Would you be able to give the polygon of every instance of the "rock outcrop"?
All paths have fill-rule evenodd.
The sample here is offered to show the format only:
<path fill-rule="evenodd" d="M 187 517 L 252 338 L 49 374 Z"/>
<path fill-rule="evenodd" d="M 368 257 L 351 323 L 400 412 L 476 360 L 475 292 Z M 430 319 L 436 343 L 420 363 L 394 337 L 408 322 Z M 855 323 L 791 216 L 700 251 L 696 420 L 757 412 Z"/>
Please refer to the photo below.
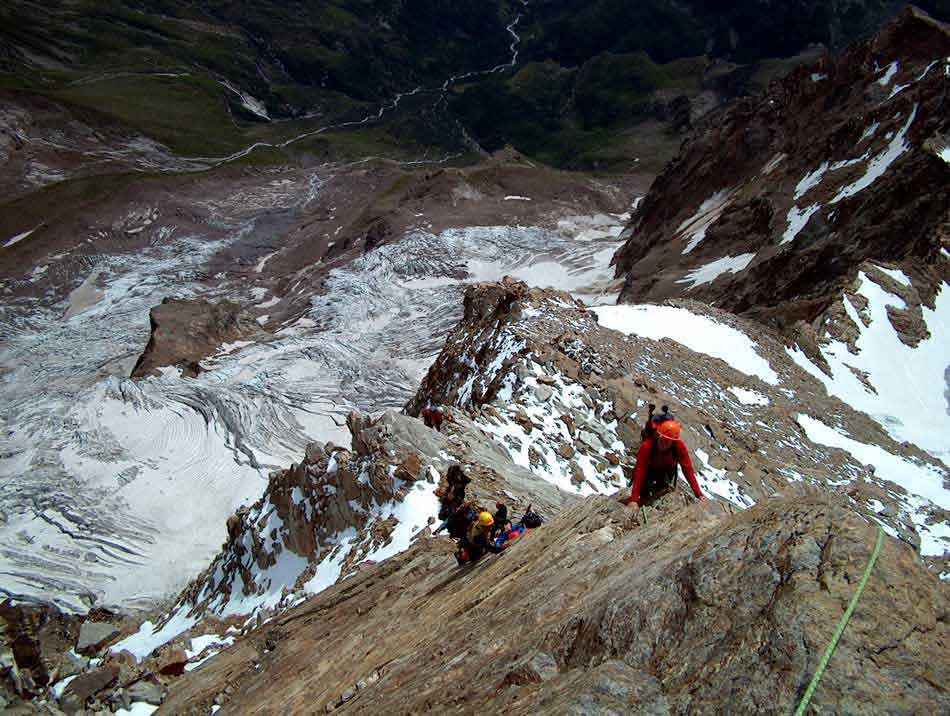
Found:
<path fill-rule="evenodd" d="M 435 493 L 450 464 L 459 463 L 478 481 L 469 496 L 490 507 L 497 501 L 511 502 L 514 509 L 532 504 L 541 512 L 557 512 L 572 498 L 511 463 L 506 453 L 461 415 L 443 434 L 427 428 L 418 420 L 389 411 L 376 420 L 353 411 L 347 420 L 352 434 L 352 450 L 331 444 L 311 443 L 302 462 L 272 474 L 263 498 L 249 508 L 242 508 L 228 520 L 228 540 L 206 571 L 180 596 L 178 610 L 191 616 L 243 617 L 284 607 L 341 579 L 409 547 L 411 540 L 434 527 L 439 505 Z"/>
<path fill-rule="evenodd" d="M 166 298 L 150 312 L 151 335 L 147 345 L 131 373 L 131 377 L 136 378 L 160 374 L 160 368 L 167 366 L 178 368 L 184 377 L 194 377 L 204 370 L 200 361 L 219 352 L 224 344 L 244 340 L 260 340 L 265 334 L 251 316 L 244 314 L 240 306 L 229 301 L 220 301 L 216 305 L 202 299 L 186 299 Z"/>
<path fill-rule="evenodd" d="M 944 255 L 950 221 L 950 166 L 947 148 L 950 125 L 945 105 L 950 61 L 950 27 L 910 7 L 872 39 L 840 54 L 797 69 L 761 96 L 741 99 L 712 119 L 688 141 L 654 184 L 629 226 L 629 240 L 614 258 L 618 276 L 625 276 L 622 302 L 688 297 L 758 319 L 780 330 L 817 319 L 848 287 L 864 261 L 902 265 L 929 286 L 923 301 L 929 305 L 949 269 Z"/>
<path fill-rule="evenodd" d="M 0 697 L 9 701 L 22 698 L 29 699 L 44 692 L 47 686 L 57 679 L 69 674 L 72 661 L 65 654 L 78 635 L 81 619 L 73 615 L 65 614 L 52 605 L 30 604 L 18 604 L 5 599 L 0 605 Z"/>
<path fill-rule="evenodd" d="M 412 414 L 430 401 L 469 410 L 476 426 L 504 446 L 513 461 L 565 490 L 580 494 L 609 493 L 629 484 L 621 465 L 632 464 L 647 403 L 667 404 L 683 422 L 685 442 L 693 453 L 702 489 L 744 508 L 801 482 L 848 495 L 865 515 L 883 523 L 911 544 L 920 545 L 922 534 L 943 534 L 945 519 L 939 506 L 915 507 L 914 487 L 901 485 L 902 478 L 889 470 L 875 471 L 845 452 L 811 440 L 802 428 L 801 416 L 834 416 L 839 430 L 864 444 L 879 445 L 890 454 L 932 467 L 935 484 L 947 481 L 946 467 L 913 446 L 896 442 L 872 419 L 827 394 L 824 386 L 795 363 L 777 335 L 752 322 L 692 301 L 676 302 L 666 320 L 690 320 L 696 332 L 725 329 L 722 339 L 731 343 L 721 355 L 740 355 L 747 339 L 775 375 L 768 382 L 733 358 L 731 364 L 673 341 L 625 335 L 599 324 L 597 315 L 565 294 L 507 281 L 470 287 L 465 297 L 465 314 L 406 409 Z M 943 570 L 944 550 L 940 549 L 932 567 Z"/>

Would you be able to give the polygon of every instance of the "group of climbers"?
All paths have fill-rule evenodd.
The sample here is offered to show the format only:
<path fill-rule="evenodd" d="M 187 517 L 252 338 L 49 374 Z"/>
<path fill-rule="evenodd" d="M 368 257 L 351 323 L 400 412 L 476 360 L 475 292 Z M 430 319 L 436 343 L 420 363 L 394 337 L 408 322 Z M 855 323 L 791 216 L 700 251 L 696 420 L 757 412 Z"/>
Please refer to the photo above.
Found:
<path fill-rule="evenodd" d="M 448 535 L 459 543 L 456 557 L 460 565 L 477 561 L 487 553 L 499 553 L 523 532 L 541 524 L 541 518 L 529 508 L 520 522 L 514 526 L 509 522 L 507 506 L 499 501 L 494 514 L 466 500 L 466 489 L 471 480 L 457 463 L 449 467 L 446 477 L 447 486 L 437 492 L 440 499 L 439 517 L 442 521 L 435 534 L 447 529 Z M 680 467 L 696 499 L 704 499 L 696 478 L 689 452 L 681 437 L 682 426 L 664 404 L 659 414 L 655 413 L 655 406 L 650 403 L 647 421 L 641 432 L 641 442 L 637 451 L 635 465 L 628 469 L 631 479 L 631 491 L 627 504 L 635 507 L 649 504 L 675 489 Z M 423 412 L 426 425 L 439 431 L 442 421 L 442 412 L 428 403 Z"/>
<path fill-rule="evenodd" d="M 507 506 L 502 502 L 496 502 L 494 514 L 466 499 L 466 488 L 471 481 L 459 464 L 452 464 L 446 474 L 446 487 L 436 492 L 440 499 L 439 519 L 444 521 L 435 531 L 435 535 L 444 530 L 459 543 L 456 558 L 460 565 L 476 562 L 487 553 L 499 553 L 528 529 L 539 526 L 542 519 L 529 507 L 521 521 L 516 525 L 512 525 L 509 519 Z"/>
<path fill-rule="evenodd" d="M 445 417 L 444 410 L 439 406 L 429 401 L 420 413 L 426 427 L 432 428 L 441 433 L 441 427 Z"/>

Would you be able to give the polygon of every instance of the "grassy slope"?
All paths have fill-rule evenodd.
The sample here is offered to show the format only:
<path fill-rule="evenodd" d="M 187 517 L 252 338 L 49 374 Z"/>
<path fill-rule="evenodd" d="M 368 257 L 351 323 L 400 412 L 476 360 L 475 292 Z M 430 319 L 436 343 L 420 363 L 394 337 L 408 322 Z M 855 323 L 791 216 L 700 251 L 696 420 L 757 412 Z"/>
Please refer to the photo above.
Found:
<path fill-rule="evenodd" d="M 257 141 L 276 142 L 342 119 L 360 118 L 398 91 L 415 85 L 434 86 L 453 71 L 491 66 L 506 57 L 510 37 L 502 28 L 518 5 L 504 0 L 405 0 L 396 4 L 382 0 L 314 0 L 292 3 L 274 0 L 207 0 L 199 4 L 176 0 L 78 0 L 68 5 L 9 0 L 0 7 L 0 44 L 17 50 L 0 54 L 0 86 L 32 90 L 81 110 L 94 110 L 185 155 L 224 155 Z M 661 127 L 670 120 L 669 104 L 677 95 L 696 96 L 707 60 L 699 54 L 712 45 L 736 56 L 755 58 L 812 40 L 841 41 L 886 14 L 893 0 L 869 0 L 843 8 L 821 0 L 797 0 L 765 17 L 758 4 L 692 0 L 677 4 L 656 0 L 633 4 L 615 0 L 536 0 L 521 23 L 522 60 L 554 58 L 474 80 L 452 92 L 448 113 L 414 105 L 370 130 L 364 127 L 292 146 L 286 153 L 343 153 L 376 150 L 397 156 L 459 148 L 460 124 L 488 151 L 510 144 L 541 161 L 567 168 L 625 171 L 639 158 L 641 170 L 658 171 L 679 145 L 681 134 Z M 264 102 L 276 117 L 316 112 L 316 119 L 263 125 L 242 111 L 235 95 L 214 80 L 223 76 Z M 77 80 L 118 72 L 185 71 L 188 78 L 112 78 L 76 84 Z M 749 74 L 747 89 L 756 91 L 788 64 L 770 61 Z M 780 32 L 775 19 L 797 17 Z"/>

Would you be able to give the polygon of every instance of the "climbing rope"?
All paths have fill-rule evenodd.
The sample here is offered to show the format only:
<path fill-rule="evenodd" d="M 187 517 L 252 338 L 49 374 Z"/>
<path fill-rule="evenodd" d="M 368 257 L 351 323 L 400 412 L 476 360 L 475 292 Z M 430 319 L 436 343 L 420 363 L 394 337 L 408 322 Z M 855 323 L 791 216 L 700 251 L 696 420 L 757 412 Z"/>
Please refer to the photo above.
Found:
<path fill-rule="evenodd" d="M 794 716 L 802 716 L 806 709 L 836 647 L 838 642 L 846 627 L 869 579 L 871 572 L 876 561 L 883 543 L 884 533 L 883 529 L 879 525 L 877 540 L 872 554 L 855 593 L 852 598 L 844 614 L 839 622 L 831 640 L 826 648 L 815 673 L 796 711 Z"/>

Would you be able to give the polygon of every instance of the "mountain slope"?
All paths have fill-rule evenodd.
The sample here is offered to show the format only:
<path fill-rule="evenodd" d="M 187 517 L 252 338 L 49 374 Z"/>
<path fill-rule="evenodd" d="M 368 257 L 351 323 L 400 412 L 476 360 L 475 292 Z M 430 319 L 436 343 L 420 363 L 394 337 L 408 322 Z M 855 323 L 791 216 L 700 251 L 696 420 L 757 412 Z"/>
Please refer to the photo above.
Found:
<path fill-rule="evenodd" d="M 383 709 L 472 711 L 490 705 L 555 713 L 603 702 L 620 709 L 649 700 L 659 713 L 787 711 L 801 693 L 867 559 L 877 524 L 890 535 L 872 581 L 815 703 L 858 713 L 869 702 L 940 711 L 950 697 L 943 686 L 946 586 L 940 583 L 950 548 L 947 469 L 915 448 L 895 443 L 873 420 L 828 396 L 819 382 L 796 364 L 776 338 L 747 321 L 690 302 L 673 306 L 584 308 L 567 294 L 507 281 L 468 288 L 463 316 L 409 407 L 412 412 L 429 399 L 454 404 L 440 435 L 412 417 L 388 413 L 376 420 L 351 415 L 352 450 L 313 444 L 300 464 L 272 474 L 264 498 L 228 521 L 228 538 L 219 555 L 168 611 L 112 645 L 106 662 L 120 666 L 118 680 L 90 695 L 99 704 L 147 679 L 170 687 L 163 713 L 202 712 L 213 703 L 232 713 L 332 707 L 370 713 Z M 607 498 L 625 484 L 618 464 L 638 442 L 637 424 L 627 416 L 649 401 L 668 403 L 681 419 L 707 501 L 695 505 L 684 489 L 638 512 Z M 469 496 L 486 506 L 503 499 L 516 518 L 529 503 L 541 508 L 548 522 L 499 556 L 458 571 L 448 538 L 434 538 L 436 485 L 454 460 L 473 477 Z M 661 339 L 649 326 L 691 327 L 684 344 Z M 869 469 L 854 444 L 888 456 Z M 182 679 L 162 671 L 172 662 Z"/>
<path fill-rule="evenodd" d="M 632 236 L 614 259 L 618 274 L 626 277 L 621 300 L 628 302 L 689 296 L 738 313 L 747 313 L 780 328 L 819 316 L 855 276 L 862 261 L 894 262 L 915 259 L 931 283 L 926 301 L 929 306 L 944 274 L 941 249 L 946 240 L 950 191 L 947 145 L 950 125 L 944 106 L 950 69 L 950 27 L 910 8 L 871 41 L 854 46 L 838 57 L 797 69 L 762 96 L 739 101 L 692 138 L 654 184 L 631 223 Z"/>
<path fill-rule="evenodd" d="M 277 710 L 354 713 L 483 712 L 486 708 L 539 713 L 643 712 L 656 713 L 788 713 L 801 695 L 870 551 L 875 531 L 847 510 L 818 498 L 778 499 L 733 516 L 702 506 L 676 507 L 640 526 L 629 509 L 605 497 L 588 499 L 522 539 L 504 554 L 458 572 L 445 548 L 428 540 L 272 621 L 177 684 L 158 713 L 183 713 L 221 703 L 220 713 L 269 713 Z M 888 541 L 859 608 L 813 700 L 814 709 L 867 713 L 891 708 L 933 713 L 947 708 L 946 660 L 938 658 L 946 639 L 947 596 L 934 578 L 921 572 L 908 548 Z"/>
<path fill-rule="evenodd" d="M 626 244 L 615 257 L 616 270 L 625 282 L 620 300 L 628 302 L 686 297 L 752 318 L 781 331 L 798 363 L 825 384 L 827 391 L 874 418 L 898 441 L 910 441 L 945 461 L 950 452 L 947 392 L 950 303 L 950 125 L 945 107 L 950 76 L 950 27 L 910 8 L 872 40 L 852 47 L 836 60 L 798 69 L 760 98 L 739 101 L 704 131 L 696 134 L 654 184 L 631 223 Z"/>
<path fill-rule="evenodd" d="M 83 12 L 140 40 L 149 82 L 85 65 L 82 78 L 55 66 L 83 45 L 74 31 L 20 45 L 2 61 L 47 65 L 32 78 L 4 76 L 3 182 L 18 197 L 0 207 L 2 240 L 0 494 L 1 592 L 11 596 L 0 608 L 0 708 L 76 713 L 122 710 L 196 714 L 303 711 L 522 712 L 788 713 L 798 702 L 882 530 L 886 535 L 880 561 L 812 706 L 817 712 L 948 711 L 947 613 L 950 572 L 950 333 L 950 253 L 946 246 L 947 26 L 911 9 L 875 38 L 772 84 L 767 94 L 707 115 L 714 104 L 766 81 L 767 66 L 730 64 L 774 41 L 767 15 L 745 24 L 740 3 L 698 33 L 720 57 L 656 58 L 624 45 L 668 11 L 687 27 L 709 9 L 698 3 L 627 5 L 611 3 L 502 6 L 493 28 L 506 42 L 500 71 L 438 79 L 450 59 L 491 63 L 466 36 L 495 5 L 398 4 L 374 19 L 374 4 L 313 3 L 281 39 L 296 53 L 326 12 L 335 27 L 399 41 L 368 58 L 360 39 L 316 52 L 343 74 L 384 57 L 382 95 L 416 73 L 435 88 L 381 101 L 307 78 L 300 106 L 334 102 L 355 131 L 329 131 L 325 115 L 281 123 L 272 87 L 264 103 L 219 74 L 179 77 L 161 53 L 194 51 L 184 30 L 169 46 L 153 3 L 29 7 L 60 18 Z M 473 153 L 485 135 L 444 120 L 467 105 L 501 143 L 515 121 L 535 133 L 534 112 L 551 114 L 543 128 L 613 150 L 608 139 L 651 125 L 655 162 L 680 132 L 696 130 L 621 237 L 631 197 L 645 175 L 612 180 L 549 170 L 509 150 L 461 170 L 410 141 L 424 125 L 458 133 Z M 227 158 L 188 160 L 146 138 L 151 130 L 73 100 L 107 98 L 112 87 L 148 94 L 153 81 L 202 116 L 187 88 L 210 92 L 207 121 L 232 127 L 215 141 L 267 140 Z M 455 462 L 473 478 L 468 495 L 484 509 L 504 500 L 515 519 L 531 504 L 547 519 L 501 554 L 459 570 L 450 539 L 435 535 L 438 490 Z M 638 510 L 622 505 L 647 403 L 666 405 L 680 418 L 705 502 L 684 488 Z M 579 67 L 515 61 L 524 44 L 550 42 L 545 23 L 562 11 L 593 26 L 621 17 L 645 22 L 616 30 L 618 54 L 578 55 Z M 238 12 L 257 24 L 268 7 L 225 2 L 191 7 L 170 23 L 260 51 L 253 82 L 274 83 L 276 50 L 222 16 Z M 783 40 L 859 27 L 882 3 L 802 3 L 775 10 L 807 18 Z M 432 8 L 413 38 L 442 59 L 398 67 L 406 26 L 391 21 L 410 8 Z M 176 115 L 122 97 L 111 109 L 173 126 Z M 620 242 L 625 299 L 663 299 L 663 303 L 606 305 L 621 288 L 607 264 Z M 441 433 L 415 418 L 429 401 L 447 408 Z M 133 64 L 137 50 L 117 40 L 100 57 Z M 403 163 L 365 158 L 397 136 Z M 479 97 L 519 97 L 504 118 Z M 54 600 L 73 616 L 20 602 Z M 320 163 L 350 151 L 360 161 Z"/>

